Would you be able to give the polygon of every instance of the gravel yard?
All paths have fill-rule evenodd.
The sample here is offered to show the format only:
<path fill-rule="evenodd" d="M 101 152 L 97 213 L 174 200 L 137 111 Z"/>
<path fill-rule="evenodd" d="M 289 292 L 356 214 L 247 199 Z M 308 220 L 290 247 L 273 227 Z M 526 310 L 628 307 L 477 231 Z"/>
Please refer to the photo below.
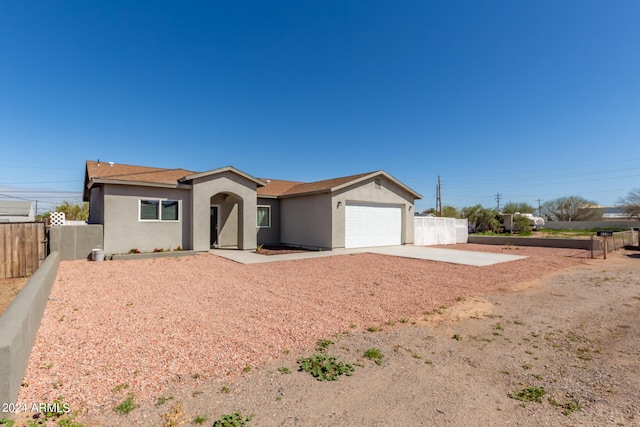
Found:
<path fill-rule="evenodd" d="M 515 284 L 539 278 L 552 271 L 584 263 L 588 254 L 580 250 L 498 246 L 456 245 L 455 249 L 488 251 L 528 256 L 526 259 L 485 267 L 474 267 L 369 254 L 360 254 L 253 265 L 242 265 L 208 254 L 191 257 L 109 262 L 62 261 L 32 352 L 18 402 L 50 402 L 61 394 L 74 410 L 85 412 L 87 416 L 109 413 L 126 393 L 132 393 L 139 404 L 150 404 L 173 388 L 206 381 L 231 381 L 250 369 L 266 365 L 287 353 L 313 348 L 317 340 L 345 331 L 356 333 L 402 319 L 419 320 L 425 311 L 455 304 L 456 298 L 473 296 L 511 288 Z"/>

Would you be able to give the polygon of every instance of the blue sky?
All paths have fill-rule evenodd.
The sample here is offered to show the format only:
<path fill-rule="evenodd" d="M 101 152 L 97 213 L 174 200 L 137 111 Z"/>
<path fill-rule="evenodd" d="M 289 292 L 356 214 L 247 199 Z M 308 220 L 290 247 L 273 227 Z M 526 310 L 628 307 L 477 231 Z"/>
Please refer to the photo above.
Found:
<path fill-rule="evenodd" d="M 86 159 L 201 171 L 232 165 L 256 177 L 311 181 L 383 169 L 423 195 L 415 210 L 434 207 L 437 179 L 441 175 L 443 204 L 458 207 L 480 204 L 494 208 L 498 192 L 503 204 L 508 201 L 532 203 L 575 194 L 608 206 L 640 184 L 640 2 L 630 1 L 449 1 L 201 1 L 0 1 L 0 195 L 40 200 L 45 209 L 58 199 L 79 200 Z"/>

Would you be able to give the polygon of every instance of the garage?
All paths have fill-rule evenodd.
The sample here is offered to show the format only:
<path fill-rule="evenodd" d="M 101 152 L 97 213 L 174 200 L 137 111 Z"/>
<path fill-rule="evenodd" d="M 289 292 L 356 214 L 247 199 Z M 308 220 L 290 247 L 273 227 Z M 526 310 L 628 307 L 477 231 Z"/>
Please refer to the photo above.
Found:
<path fill-rule="evenodd" d="M 402 245 L 402 208 L 398 205 L 392 205 L 352 202 L 347 202 L 345 212 L 345 248 L 351 248 L 397 245 Z"/>

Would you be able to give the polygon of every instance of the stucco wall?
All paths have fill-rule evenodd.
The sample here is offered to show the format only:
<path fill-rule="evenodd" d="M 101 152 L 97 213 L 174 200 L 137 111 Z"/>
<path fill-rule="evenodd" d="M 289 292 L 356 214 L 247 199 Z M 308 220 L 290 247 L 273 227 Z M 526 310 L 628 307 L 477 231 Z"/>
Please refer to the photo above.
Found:
<path fill-rule="evenodd" d="M 281 242 L 280 225 L 280 219 L 281 215 L 280 208 L 280 202 L 278 199 L 264 198 L 258 198 L 257 202 L 258 206 L 271 206 L 271 222 L 270 227 L 263 227 L 257 228 L 257 244 L 278 244 Z"/>
<path fill-rule="evenodd" d="M 0 404 L 7 403 L 15 403 L 23 380 L 33 343 L 42 318 L 59 265 L 60 259 L 58 252 L 53 252 L 46 259 L 42 265 L 29 280 L 0 317 Z"/>
<path fill-rule="evenodd" d="M 640 227 L 640 221 L 622 220 L 612 220 L 610 221 L 547 221 L 543 228 L 560 230 L 569 229 L 581 230 L 590 229 L 611 228 L 615 227 L 632 229 Z"/>
<path fill-rule="evenodd" d="M 61 260 L 68 260 L 85 259 L 89 258 L 93 249 L 103 249 L 104 244 L 103 235 L 103 226 L 100 224 L 90 224 L 88 225 L 80 225 L 58 226 L 49 228 L 49 246 L 51 252 L 59 252 Z"/>
<path fill-rule="evenodd" d="M 237 245 L 239 249 L 252 250 L 256 248 L 256 183 L 230 171 L 227 171 L 204 177 L 198 178 L 193 181 L 192 200 L 192 219 L 193 249 L 199 251 L 206 251 L 210 249 L 210 214 L 211 198 L 220 193 L 225 193 L 235 196 L 243 201 L 236 206 L 237 212 Z"/>
<path fill-rule="evenodd" d="M 87 222 L 90 224 L 104 224 L 104 209 L 103 190 L 103 186 L 97 186 L 92 188 L 91 189 L 89 195 L 89 216 Z"/>
<path fill-rule="evenodd" d="M 414 240 L 414 213 L 413 209 L 414 203 L 414 199 L 408 192 L 387 179 L 383 177 L 377 177 L 380 181 L 380 188 L 377 188 L 374 178 L 367 181 L 341 190 L 334 193 L 331 201 L 332 211 L 333 240 L 332 245 L 333 248 L 345 248 L 345 207 L 347 202 L 367 202 L 383 204 L 390 204 L 402 206 L 402 244 L 413 244 Z"/>
<path fill-rule="evenodd" d="M 143 252 L 152 251 L 156 248 L 173 249 L 180 245 L 183 249 L 191 249 L 192 244 L 190 236 L 191 218 L 190 208 L 191 204 L 190 190 L 185 189 L 159 188 L 155 187 L 120 185 L 104 185 L 104 199 L 105 203 L 104 220 L 104 249 L 106 253 L 125 253 L 134 248 Z M 180 200 L 180 221 L 139 221 L 139 199 L 155 199 Z"/>
<path fill-rule="evenodd" d="M 285 198 L 280 200 L 281 212 L 281 239 L 283 244 L 313 248 L 318 248 L 329 249 L 333 247 L 332 242 L 332 212 L 331 195 L 327 193 L 323 194 Z"/>

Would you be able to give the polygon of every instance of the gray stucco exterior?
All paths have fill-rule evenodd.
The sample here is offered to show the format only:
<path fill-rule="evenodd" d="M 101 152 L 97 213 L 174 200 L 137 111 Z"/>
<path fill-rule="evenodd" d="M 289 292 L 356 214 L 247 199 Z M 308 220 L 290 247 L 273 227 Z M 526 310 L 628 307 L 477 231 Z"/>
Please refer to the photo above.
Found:
<path fill-rule="evenodd" d="M 219 215 L 222 227 L 219 231 L 220 246 L 235 247 L 245 250 L 252 250 L 256 248 L 256 215 L 257 199 L 255 182 L 243 176 L 230 171 L 222 172 L 195 178 L 192 185 L 192 203 L 193 221 L 191 231 L 193 238 L 193 249 L 197 251 L 210 250 L 210 241 L 211 223 L 210 206 L 219 204 L 223 205 Z"/>
<path fill-rule="evenodd" d="M 179 246 L 184 249 L 192 246 L 190 235 L 191 223 L 190 207 L 191 203 L 191 192 L 187 189 L 162 188 L 143 186 L 103 185 L 103 191 L 104 208 L 102 212 L 102 222 L 104 226 L 104 250 L 109 253 L 125 253 L 135 248 L 143 252 L 149 252 L 155 249 L 174 249 Z M 179 221 L 150 221 L 140 220 L 139 211 L 140 201 L 149 199 L 166 200 L 179 200 Z"/>
<path fill-rule="evenodd" d="M 102 166 L 96 162 L 87 162 L 84 199 L 90 202 L 89 223 L 104 225 L 104 252 L 112 254 L 126 253 L 133 249 L 148 253 L 157 248 L 174 249 L 179 246 L 184 250 L 207 251 L 213 247 L 253 250 L 260 244 L 281 244 L 316 249 L 345 248 L 346 208 L 351 203 L 398 208 L 393 212 L 401 212 L 401 244 L 413 244 L 413 213 L 414 201 L 419 195 L 383 171 L 309 183 L 279 181 L 273 191 L 266 186 L 275 180 L 260 180 L 234 168 L 228 167 L 200 173 L 186 171 L 122 165 L 121 169 L 114 165 Z M 166 201 L 178 201 L 178 220 L 159 218 L 144 219 L 141 215 L 142 206 L 149 200 Z M 267 206 L 269 215 L 268 225 L 257 226 L 257 208 Z M 395 214 L 394 230 L 398 230 L 399 214 Z M 142 177 L 149 180 L 141 182 Z"/>
<path fill-rule="evenodd" d="M 280 205 L 281 201 L 279 199 L 273 198 L 258 197 L 257 202 L 257 206 L 270 206 L 270 227 L 257 227 L 257 243 L 260 245 L 276 245 L 281 243 L 281 214 Z"/>
<path fill-rule="evenodd" d="M 378 176 L 337 191 L 332 195 L 331 204 L 333 208 L 332 223 L 332 248 L 345 248 L 345 208 L 348 202 L 361 202 L 375 204 L 400 206 L 402 211 L 402 244 L 414 244 L 414 226 L 413 216 L 414 198 L 410 193 L 387 178 Z"/>

